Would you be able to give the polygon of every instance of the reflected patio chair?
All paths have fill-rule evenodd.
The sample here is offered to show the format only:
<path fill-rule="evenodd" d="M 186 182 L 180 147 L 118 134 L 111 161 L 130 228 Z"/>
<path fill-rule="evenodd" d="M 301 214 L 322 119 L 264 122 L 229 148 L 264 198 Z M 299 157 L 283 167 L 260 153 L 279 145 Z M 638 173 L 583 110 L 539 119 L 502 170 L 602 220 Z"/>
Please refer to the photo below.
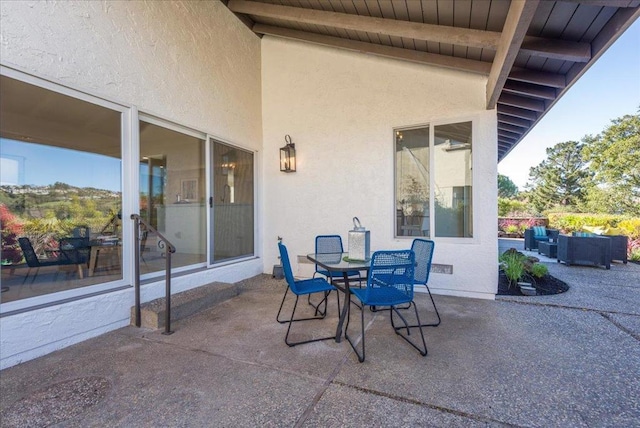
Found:
<path fill-rule="evenodd" d="M 59 260 L 64 261 L 64 264 L 73 265 L 77 266 L 78 275 L 81 280 L 84 277 L 83 272 L 83 266 L 88 265 L 90 253 L 90 241 L 88 236 L 83 237 L 69 237 L 60 239 L 58 248 L 60 252 Z"/>
<path fill-rule="evenodd" d="M 66 264 L 66 259 L 55 258 L 41 259 L 38 257 L 28 237 L 19 237 L 18 241 L 24 256 L 26 263 L 29 268 L 23 282 L 24 283 L 30 275 L 32 267 L 36 269 L 31 282 L 33 283 L 41 267 L 52 266 L 57 266 Z M 56 270 L 56 279 L 58 273 Z"/>
<path fill-rule="evenodd" d="M 289 335 L 293 322 L 321 319 L 325 318 L 327 309 L 327 301 L 329 293 L 337 289 L 324 279 L 320 278 L 315 278 L 295 281 L 292 271 L 287 249 L 282 243 L 278 243 L 279 250 L 285 278 L 287 283 L 287 288 L 283 297 L 276 319 L 281 324 L 288 323 L 287 332 L 285 338 L 285 342 L 289 347 L 307 343 L 325 340 L 335 339 L 335 335 L 295 342 L 289 342 Z M 318 308 L 324 302 L 324 310 L 312 317 L 295 319 L 295 313 L 300 295 L 309 295 L 314 293 L 323 293 L 325 298 L 318 304 Z M 280 320 L 280 315 L 289 290 L 291 290 L 296 297 L 291 316 L 285 320 Z"/>
<path fill-rule="evenodd" d="M 350 321 L 350 307 L 348 308 L 345 335 L 361 363 L 365 360 L 364 306 L 389 307 L 390 320 L 393 330 L 418 351 L 423 356 L 427 356 L 427 349 L 416 305 L 413 300 L 415 253 L 411 250 L 397 250 L 395 251 L 378 251 L 373 254 L 366 287 L 359 289 L 352 289 L 351 293 L 362 303 L 361 314 L 361 339 L 362 353 L 358 351 L 356 341 L 347 333 Z M 405 318 L 398 310 L 397 306 L 407 304 L 413 305 L 417 322 L 417 326 L 410 326 Z M 422 345 L 409 339 L 412 328 L 418 328 Z M 396 326 L 394 319 L 394 314 L 398 316 L 404 325 Z M 406 336 L 402 331 L 406 329 Z"/>
<path fill-rule="evenodd" d="M 315 254 L 335 254 L 344 252 L 341 236 L 339 235 L 317 235 L 315 241 Z M 315 279 L 316 275 L 323 275 L 329 283 L 333 283 L 333 281 L 343 281 L 343 274 L 338 272 L 330 272 L 321 268 L 316 264 L 313 276 Z M 358 283 L 361 284 L 362 279 L 360 271 L 355 270 L 347 272 L 348 277 L 355 279 L 357 276 Z M 318 313 L 318 309 L 319 305 L 312 304 L 309 294 L 307 303 L 316 308 L 316 316 Z M 340 305 L 339 294 L 337 291 L 338 301 L 338 308 Z"/>
<path fill-rule="evenodd" d="M 90 232 L 90 227 L 85 225 L 81 225 L 74 228 L 72 232 L 72 236 L 76 238 L 82 238 L 86 237 L 89 238 L 90 236 L 91 230 Z"/>

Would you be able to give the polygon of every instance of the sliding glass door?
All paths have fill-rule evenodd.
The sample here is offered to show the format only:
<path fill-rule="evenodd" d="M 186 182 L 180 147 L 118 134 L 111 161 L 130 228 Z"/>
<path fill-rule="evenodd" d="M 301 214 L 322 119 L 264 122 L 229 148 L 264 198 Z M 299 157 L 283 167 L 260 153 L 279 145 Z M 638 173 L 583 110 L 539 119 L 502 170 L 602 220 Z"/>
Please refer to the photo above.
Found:
<path fill-rule="evenodd" d="M 211 264 L 250 256 L 254 255 L 254 156 L 252 152 L 211 140 L 212 190 L 212 196 L 209 202 L 212 209 L 211 222 Z"/>
<path fill-rule="evenodd" d="M 207 238 L 206 217 L 205 140 L 203 135 L 158 120 L 143 118 L 140 122 L 140 215 L 149 224 L 157 230 L 175 246 L 177 250 L 172 259 L 172 267 L 176 269 L 205 263 Z M 154 233 L 144 233 L 142 238 L 140 267 L 142 274 L 164 270 L 165 249 Z"/>

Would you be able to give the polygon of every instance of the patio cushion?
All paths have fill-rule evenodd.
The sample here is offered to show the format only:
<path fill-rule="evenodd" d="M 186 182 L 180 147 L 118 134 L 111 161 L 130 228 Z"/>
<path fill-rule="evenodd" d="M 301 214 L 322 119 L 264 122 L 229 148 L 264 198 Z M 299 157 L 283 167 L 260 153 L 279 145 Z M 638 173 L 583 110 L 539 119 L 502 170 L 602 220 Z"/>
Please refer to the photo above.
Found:
<path fill-rule="evenodd" d="M 535 237 L 547 237 L 546 228 L 545 226 L 533 226 L 534 234 Z"/>

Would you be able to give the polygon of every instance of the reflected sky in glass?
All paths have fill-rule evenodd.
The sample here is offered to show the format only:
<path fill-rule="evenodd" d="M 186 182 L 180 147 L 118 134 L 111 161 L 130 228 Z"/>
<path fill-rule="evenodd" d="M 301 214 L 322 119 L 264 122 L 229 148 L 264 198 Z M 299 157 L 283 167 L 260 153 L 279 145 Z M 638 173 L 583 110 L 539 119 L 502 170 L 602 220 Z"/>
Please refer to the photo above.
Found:
<path fill-rule="evenodd" d="M 0 184 L 5 185 L 29 185 L 42 186 L 49 185 L 59 182 L 82 188 L 88 187 L 119 192 L 121 191 L 121 160 L 108 156 L 39 144 L 0 138 Z"/>

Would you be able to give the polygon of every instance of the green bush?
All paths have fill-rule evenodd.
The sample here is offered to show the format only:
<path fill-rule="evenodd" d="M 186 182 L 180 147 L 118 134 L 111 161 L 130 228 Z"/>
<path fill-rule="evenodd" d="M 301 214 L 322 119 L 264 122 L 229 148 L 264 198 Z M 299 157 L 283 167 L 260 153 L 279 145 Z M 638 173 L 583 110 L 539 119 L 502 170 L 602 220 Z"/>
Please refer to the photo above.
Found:
<path fill-rule="evenodd" d="M 548 274 L 548 269 L 544 264 L 538 263 L 534 263 L 531 268 L 531 273 L 534 277 L 539 278 L 541 278 Z"/>
<path fill-rule="evenodd" d="M 515 285 L 525 272 L 524 261 L 526 258 L 523 254 L 516 251 L 508 250 L 500 256 L 501 268 L 509 280 L 509 288 L 513 285 Z"/>

